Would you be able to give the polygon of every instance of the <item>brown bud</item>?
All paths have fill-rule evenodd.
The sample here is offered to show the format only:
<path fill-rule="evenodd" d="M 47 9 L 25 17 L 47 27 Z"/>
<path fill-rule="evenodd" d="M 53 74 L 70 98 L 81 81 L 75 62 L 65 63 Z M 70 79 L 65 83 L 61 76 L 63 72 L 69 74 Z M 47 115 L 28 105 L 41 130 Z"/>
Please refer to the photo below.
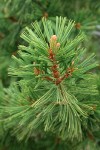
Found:
<path fill-rule="evenodd" d="M 60 84 L 62 81 L 61 77 L 60 79 L 59 77 L 56 81 L 56 85 Z"/>
<path fill-rule="evenodd" d="M 34 73 L 35 75 L 39 75 L 41 72 L 39 69 L 35 68 L 34 69 Z"/>
<path fill-rule="evenodd" d="M 54 73 L 54 78 L 59 78 L 59 72 L 57 71 L 58 70 L 54 71 L 53 75 Z"/>
<path fill-rule="evenodd" d="M 44 12 L 43 17 L 48 18 L 48 13 L 46 12 Z"/>
<path fill-rule="evenodd" d="M 76 29 L 80 29 L 81 28 L 81 24 L 80 23 L 76 23 L 75 25 Z"/>

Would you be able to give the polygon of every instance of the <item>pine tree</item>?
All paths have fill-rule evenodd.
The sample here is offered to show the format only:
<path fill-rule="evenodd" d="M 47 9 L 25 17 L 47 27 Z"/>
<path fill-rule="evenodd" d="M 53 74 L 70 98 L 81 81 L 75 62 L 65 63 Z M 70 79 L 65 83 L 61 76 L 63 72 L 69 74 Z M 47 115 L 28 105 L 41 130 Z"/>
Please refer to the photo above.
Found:
<path fill-rule="evenodd" d="M 94 35 L 97 36 L 96 26 L 99 24 L 99 5 L 98 0 L 94 3 L 92 0 L 83 2 L 78 1 L 52 1 L 54 2 L 39 0 L 34 1 L 30 0 L 20 1 L 20 0 L 9 1 L 1 2 L 1 11 L 2 22 L 0 34 L 1 39 L 0 48 L 1 57 L 0 60 L 2 62 L 0 68 L 1 83 L 0 88 L 0 133 L 1 149 L 13 150 L 18 149 L 17 144 L 20 150 L 45 149 L 60 149 L 77 150 L 90 149 L 97 150 L 99 149 L 100 127 L 100 105 L 99 101 L 100 97 L 100 79 L 98 74 L 99 70 L 99 65 L 97 62 L 97 56 L 92 52 L 96 50 L 98 54 L 98 41 Z M 68 16 L 66 17 L 55 17 L 56 15 L 61 16 Z M 20 44 L 17 51 L 18 42 Z M 10 78 L 10 80 L 7 74 L 8 71 Z M 18 37 L 21 33 L 21 39 Z M 53 5 L 55 9 L 52 10 Z M 88 7 L 85 10 L 84 7 Z M 72 8 L 74 12 L 71 12 Z M 74 21 L 70 20 L 68 19 L 76 20 Z M 29 24 L 33 22 L 31 26 Z M 13 59 L 10 59 L 12 55 Z M 8 70 L 8 65 L 10 66 Z"/>

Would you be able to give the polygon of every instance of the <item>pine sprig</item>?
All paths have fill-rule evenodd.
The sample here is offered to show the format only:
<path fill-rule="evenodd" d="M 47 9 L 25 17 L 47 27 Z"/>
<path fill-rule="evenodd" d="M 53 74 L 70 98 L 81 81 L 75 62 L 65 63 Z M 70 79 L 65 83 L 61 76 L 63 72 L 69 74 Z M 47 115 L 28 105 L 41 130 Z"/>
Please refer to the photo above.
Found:
<path fill-rule="evenodd" d="M 74 139 L 81 140 L 83 135 L 82 128 L 82 122 L 83 120 L 87 121 L 91 111 L 94 111 L 93 103 L 89 99 L 87 104 L 87 95 L 94 95 L 98 94 L 98 91 L 96 85 L 91 86 L 90 78 L 94 79 L 94 76 L 87 72 L 97 66 L 97 63 L 93 63 L 94 54 L 84 59 L 84 53 L 85 51 L 82 47 L 82 43 L 85 37 L 83 33 L 80 32 L 75 38 L 73 32 L 75 29 L 75 24 L 73 21 L 69 21 L 65 18 L 60 17 L 56 17 L 56 22 L 44 19 L 40 23 L 36 22 L 32 24 L 32 29 L 27 27 L 21 35 L 21 37 L 27 42 L 26 46 L 21 45 L 18 52 L 19 56 L 18 58 L 14 56 L 12 57 L 17 64 L 9 69 L 9 74 L 14 76 L 21 77 L 21 79 L 18 83 L 21 90 L 15 88 L 15 92 L 10 95 L 15 95 L 17 90 L 19 92 L 16 96 L 16 102 L 14 96 L 11 102 L 9 102 L 9 106 L 5 106 L 1 107 L 1 119 L 4 120 L 5 126 L 7 128 L 12 128 L 12 132 L 17 135 L 18 139 L 21 140 L 26 137 L 28 138 L 37 130 L 41 130 L 47 132 L 52 132 L 56 134 L 63 139 L 74 140 Z M 82 89 L 85 96 L 81 98 Z M 89 84 L 86 85 L 87 80 Z"/>

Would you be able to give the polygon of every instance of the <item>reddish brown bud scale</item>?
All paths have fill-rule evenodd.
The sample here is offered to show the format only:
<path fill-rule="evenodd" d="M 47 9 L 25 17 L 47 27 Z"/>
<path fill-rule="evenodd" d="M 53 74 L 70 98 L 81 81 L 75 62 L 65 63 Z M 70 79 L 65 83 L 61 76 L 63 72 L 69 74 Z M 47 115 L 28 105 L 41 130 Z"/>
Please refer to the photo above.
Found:
<path fill-rule="evenodd" d="M 53 54 L 52 49 L 49 49 L 49 54 Z"/>
<path fill-rule="evenodd" d="M 53 65 L 51 68 L 53 72 L 57 72 L 58 65 L 57 67 L 57 65 Z"/>
<path fill-rule="evenodd" d="M 60 79 L 59 77 L 56 81 L 56 85 L 60 84 L 62 81 L 61 77 Z"/>
<path fill-rule="evenodd" d="M 49 48 L 49 57 L 53 62 L 54 56 L 54 55 L 51 48 L 50 50 Z"/>
<path fill-rule="evenodd" d="M 55 69 L 58 67 L 58 66 L 56 64 L 51 67 Z"/>
<path fill-rule="evenodd" d="M 53 72 L 53 73 L 57 73 L 58 71 L 56 68 Z"/>
<path fill-rule="evenodd" d="M 53 57 L 55 56 L 51 55 L 48 57 L 52 60 L 55 58 Z"/>
<path fill-rule="evenodd" d="M 54 54 L 52 53 L 49 55 L 52 57 L 54 57 Z"/>
<path fill-rule="evenodd" d="M 34 73 L 35 75 L 39 75 L 41 72 L 39 69 L 35 68 L 34 69 Z"/>
<path fill-rule="evenodd" d="M 53 79 L 49 77 L 46 77 L 44 78 L 50 81 L 53 81 Z"/>
<path fill-rule="evenodd" d="M 57 71 L 55 72 L 53 72 L 54 79 L 55 78 L 59 78 L 59 72 Z"/>
<path fill-rule="evenodd" d="M 75 25 L 76 29 L 80 29 L 81 28 L 81 24 L 80 23 L 76 23 Z"/>
<path fill-rule="evenodd" d="M 68 78 L 69 74 L 66 74 L 65 77 Z"/>
<path fill-rule="evenodd" d="M 52 70 L 54 74 L 57 70 L 53 68 L 52 69 Z"/>

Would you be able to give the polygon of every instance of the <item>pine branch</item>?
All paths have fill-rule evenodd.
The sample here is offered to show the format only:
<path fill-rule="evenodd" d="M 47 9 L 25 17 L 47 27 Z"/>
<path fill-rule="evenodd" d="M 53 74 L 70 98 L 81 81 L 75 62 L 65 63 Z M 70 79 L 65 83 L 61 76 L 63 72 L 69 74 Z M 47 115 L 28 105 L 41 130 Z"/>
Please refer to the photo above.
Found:
<path fill-rule="evenodd" d="M 27 42 L 27 46 L 19 45 L 18 58 L 14 56 L 12 57 L 16 63 L 14 66 L 9 69 L 9 74 L 13 76 L 21 77 L 20 81 L 18 82 L 20 91 L 17 86 L 11 88 L 10 94 L 13 96 L 8 104 L 0 108 L 2 110 L 0 114 L 1 118 L 5 125 L 5 128 L 12 129 L 12 133 L 17 136 L 20 141 L 24 138 L 28 138 L 37 130 L 48 132 L 52 132 L 56 134 L 63 139 L 74 140 L 74 139 L 81 140 L 83 135 L 83 130 L 82 125 L 83 121 L 87 122 L 90 114 L 95 111 L 93 102 L 88 100 L 88 103 L 86 102 L 88 98 L 87 95 L 97 95 L 98 93 L 97 87 L 95 82 L 91 87 L 91 77 L 93 80 L 94 76 L 89 73 L 89 71 L 99 65 L 95 62 L 93 63 L 94 54 L 84 59 L 84 51 L 81 44 L 85 38 L 84 34 L 80 32 L 79 34 L 74 37 L 73 33 L 75 29 L 75 24 L 73 21 L 69 21 L 65 18 L 57 17 L 55 22 L 49 20 L 43 19 L 42 22 L 36 22 L 32 24 L 32 29 L 27 27 L 21 35 L 22 38 Z M 85 98 L 80 98 L 82 94 L 82 89 L 84 92 Z M 90 84 L 86 84 L 87 81 Z M 93 93 L 90 92 L 93 91 Z"/>

